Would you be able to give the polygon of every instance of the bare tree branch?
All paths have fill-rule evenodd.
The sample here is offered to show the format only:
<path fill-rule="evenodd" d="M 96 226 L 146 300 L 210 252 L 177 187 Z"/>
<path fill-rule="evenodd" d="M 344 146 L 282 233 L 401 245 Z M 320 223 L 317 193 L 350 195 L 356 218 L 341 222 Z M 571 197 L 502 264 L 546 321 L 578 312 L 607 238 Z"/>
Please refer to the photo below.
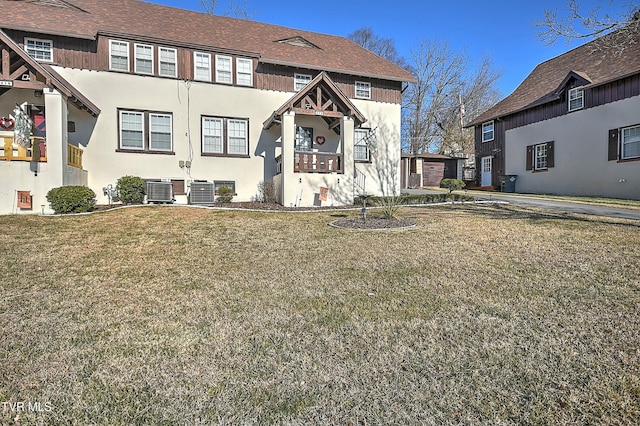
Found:
<path fill-rule="evenodd" d="M 565 6 L 565 14 L 558 14 L 558 10 L 545 10 L 543 19 L 539 20 L 533 25 L 539 29 L 537 36 L 544 45 L 552 45 L 562 38 L 568 43 L 573 40 L 588 39 L 597 39 L 594 48 L 599 49 L 615 49 L 620 53 L 628 47 L 637 43 L 640 30 L 640 7 L 636 4 L 627 4 L 619 6 L 620 12 L 614 16 L 607 13 L 601 13 L 601 8 L 597 7 L 585 11 L 578 0 L 569 0 Z M 607 0 L 608 5 L 613 5 L 614 0 Z"/>
<path fill-rule="evenodd" d="M 228 6 L 226 11 L 218 14 L 218 6 L 222 3 L 218 0 L 200 0 L 203 10 L 207 13 L 212 14 L 216 14 L 224 16 L 229 16 L 242 19 L 251 20 L 252 18 L 252 13 L 249 12 L 248 6 L 246 0 L 241 4 L 240 4 L 234 0 L 228 0 Z"/>

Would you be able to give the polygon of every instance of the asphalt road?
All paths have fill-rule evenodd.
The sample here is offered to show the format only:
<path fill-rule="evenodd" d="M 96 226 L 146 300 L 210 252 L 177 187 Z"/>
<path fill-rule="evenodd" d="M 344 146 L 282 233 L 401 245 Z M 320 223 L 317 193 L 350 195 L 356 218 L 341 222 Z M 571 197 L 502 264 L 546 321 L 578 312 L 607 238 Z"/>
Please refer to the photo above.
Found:
<path fill-rule="evenodd" d="M 566 212 L 626 219 L 640 220 L 640 209 L 635 209 L 619 207 L 614 207 L 549 199 L 528 196 L 520 194 L 477 191 L 467 191 L 468 194 L 474 196 L 477 200 L 488 201 L 497 201 L 506 202 L 511 204 Z M 423 190 L 408 190 L 409 193 L 436 193 L 439 191 Z"/>

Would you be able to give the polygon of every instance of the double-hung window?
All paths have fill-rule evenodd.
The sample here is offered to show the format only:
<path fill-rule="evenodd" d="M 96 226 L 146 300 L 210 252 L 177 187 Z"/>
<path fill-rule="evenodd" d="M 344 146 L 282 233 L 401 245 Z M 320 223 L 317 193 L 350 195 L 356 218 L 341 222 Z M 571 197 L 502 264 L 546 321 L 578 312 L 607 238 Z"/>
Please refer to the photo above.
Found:
<path fill-rule="evenodd" d="M 490 121 L 482 124 L 482 142 L 486 142 L 491 141 L 494 139 L 494 121 Z"/>
<path fill-rule="evenodd" d="M 367 141 L 368 136 L 369 138 L 369 130 L 363 129 L 355 129 L 354 132 L 354 161 L 368 162 L 370 159 L 368 146 Z"/>
<path fill-rule="evenodd" d="M 221 83 L 232 84 L 232 58 L 229 56 L 216 55 L 216 82 Z"/>
<path fill-rule="evenodd" d="M 160 76 L 171 77 L 177 77 L 177 53 L 176 49 L 169 48 L 163 47 L 159 47 L 159 70 L 158 72 Z"/>
<path fill-rule="evenodd" d="M 208 53 L 198 52 L 194 52 L 194 79 L 200 81 L 211 81 L 211 55 Z"/>
<path fill-rule="evenodd" d="M 253 62 L 251 59 L 241 58 L 236 58 L 236 81 L 238 85 L 247 86 L 253 86 Z"/>
<path fill-rule="evenodd" d="M 25 49 L 29 56 L 39 61 L 49 62 L 53 62 L 53 42 L 50 40 L 46 40 L 30 38 L 25 38 L 24 42 L 25 46 Z"/>
<path fill-rule="evenodd" d="M 631 127 L 621 129 L 621 135 L 622 139 L 621 144 L 621 159 L 629 159 L 640 158 L 640 125 Z"/>
<path fill-rule="evenodd" d="M 534 171 L 545 171 L 554 167 L 554 141 L 526 146 L 526 170 Z"/>
<path fill-rule="evenodd" d="M 581 109 L 584 107 L 584 92 L 582 88 L 573 88 L 568 91 L 568 108 L 569 112 Z"/>
<path fill-rule="evenodd" d="M 294 88 L 296 92 L 299 91 L 309 84 L 312 80 L 312 75 L 294 73 Z"/>
<path fill-rule="evenodd" d="M 129 72 L 129 43 L 115 40 L 109 40 L 109 49 L 110 53 L 109 58 L 109 69 L 112 70 Z"/>
<path fill-rule="evenodd" d="M 370 99 L 371 97 L 371 83 L 367 82 L 356 81 L 355 84 L 355 98 Z"/>
<path fill-rule="evenodd" d="M 149 45 L 135 43 L 135 72 L 143 74 L 153 74 L 154 70 L 154 51 L 153 46 Z"/>
<path fill-rule="evenodd" d="M 248 156 L 249 148 L 248 125 L 248 119 L 243 119 L 202 116 L 202 154 L 207 155 L 232 156 L 244 157 Z"/>
<path fill-rule="evenodd" d="M 535 145 L 534 150 L 535 148 L 534 157 L 534 170 L 543 170 L 547 169 L 547 144 L 538 144 L 540 145 Z"/>
<path fill-rule="evenodd" d="M 173 151 L 172 138 L 172 115 L 167 113 L 141 111 L 119 110 L 119 150 L 124 151 L 170 153 Z"/>

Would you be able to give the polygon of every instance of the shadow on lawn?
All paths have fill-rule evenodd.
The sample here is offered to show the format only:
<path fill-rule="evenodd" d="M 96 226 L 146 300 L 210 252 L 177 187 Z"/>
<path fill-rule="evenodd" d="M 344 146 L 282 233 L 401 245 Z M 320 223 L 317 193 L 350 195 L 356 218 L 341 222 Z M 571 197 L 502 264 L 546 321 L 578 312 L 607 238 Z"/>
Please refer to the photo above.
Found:
<path fill-rule="evenodd" d="M 640 228 L 640 221 L 635 221 L 631 219 L 615 218 L 610 217 L 569 212 L 548 210 L 537 208 L 504 204 L 496 204 L 492 205 L 476 206 L 463 208 L 477 215 L 489 216 L 495 219 L 510 219 L 535 221 L 561 220 L 565 220 L 585 222 L 594 222 L 624 226 L 634 228 Z"/>

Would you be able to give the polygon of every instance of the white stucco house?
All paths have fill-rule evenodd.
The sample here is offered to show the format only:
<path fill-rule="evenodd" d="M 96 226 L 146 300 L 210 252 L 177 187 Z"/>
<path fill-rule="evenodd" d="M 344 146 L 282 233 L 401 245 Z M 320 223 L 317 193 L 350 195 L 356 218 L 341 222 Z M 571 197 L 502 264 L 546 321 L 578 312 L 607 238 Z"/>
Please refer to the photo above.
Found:
<path fill-rule="evenodd" d="M 86 185 L 96 192 L 99 203 L 108 203 L 103 190 L 127 174 L 147 179 L 149 201 L 212 204 L 217 187 L 231 185 L 237 201 L 250 201 L 257 193 L 260 181 L 276 183 L 280 204 L 301 206 L 350 204 L 358 193 L 382 195 L 400 191 L 400 114 L 402 89 L 414 78 L 406 71 L 341 37 L 172 8 L 135 0 L 8 0 L 0 17 L 0 138 L 0 213 L 37 213 L 50 211 L 45 195 L 52 188 L 64 185 Z M 13 112 L 18 104 L 33 123 L 28 143 L 18 143 Z"/>
<path fill-rule="evenodd" d="M 515 192 L 640 199 L 640 43 L 625 43 L 624 49 L 615 43 L 616 33 L 611 33 L 603 40 L 591 42 L 538 65 L 514 92 L 469 124 L 475 127 L 476 162 L 478 166 L 477 185 L 485 187 L 498 187 L 501 177 L 515 176 Z"/>

